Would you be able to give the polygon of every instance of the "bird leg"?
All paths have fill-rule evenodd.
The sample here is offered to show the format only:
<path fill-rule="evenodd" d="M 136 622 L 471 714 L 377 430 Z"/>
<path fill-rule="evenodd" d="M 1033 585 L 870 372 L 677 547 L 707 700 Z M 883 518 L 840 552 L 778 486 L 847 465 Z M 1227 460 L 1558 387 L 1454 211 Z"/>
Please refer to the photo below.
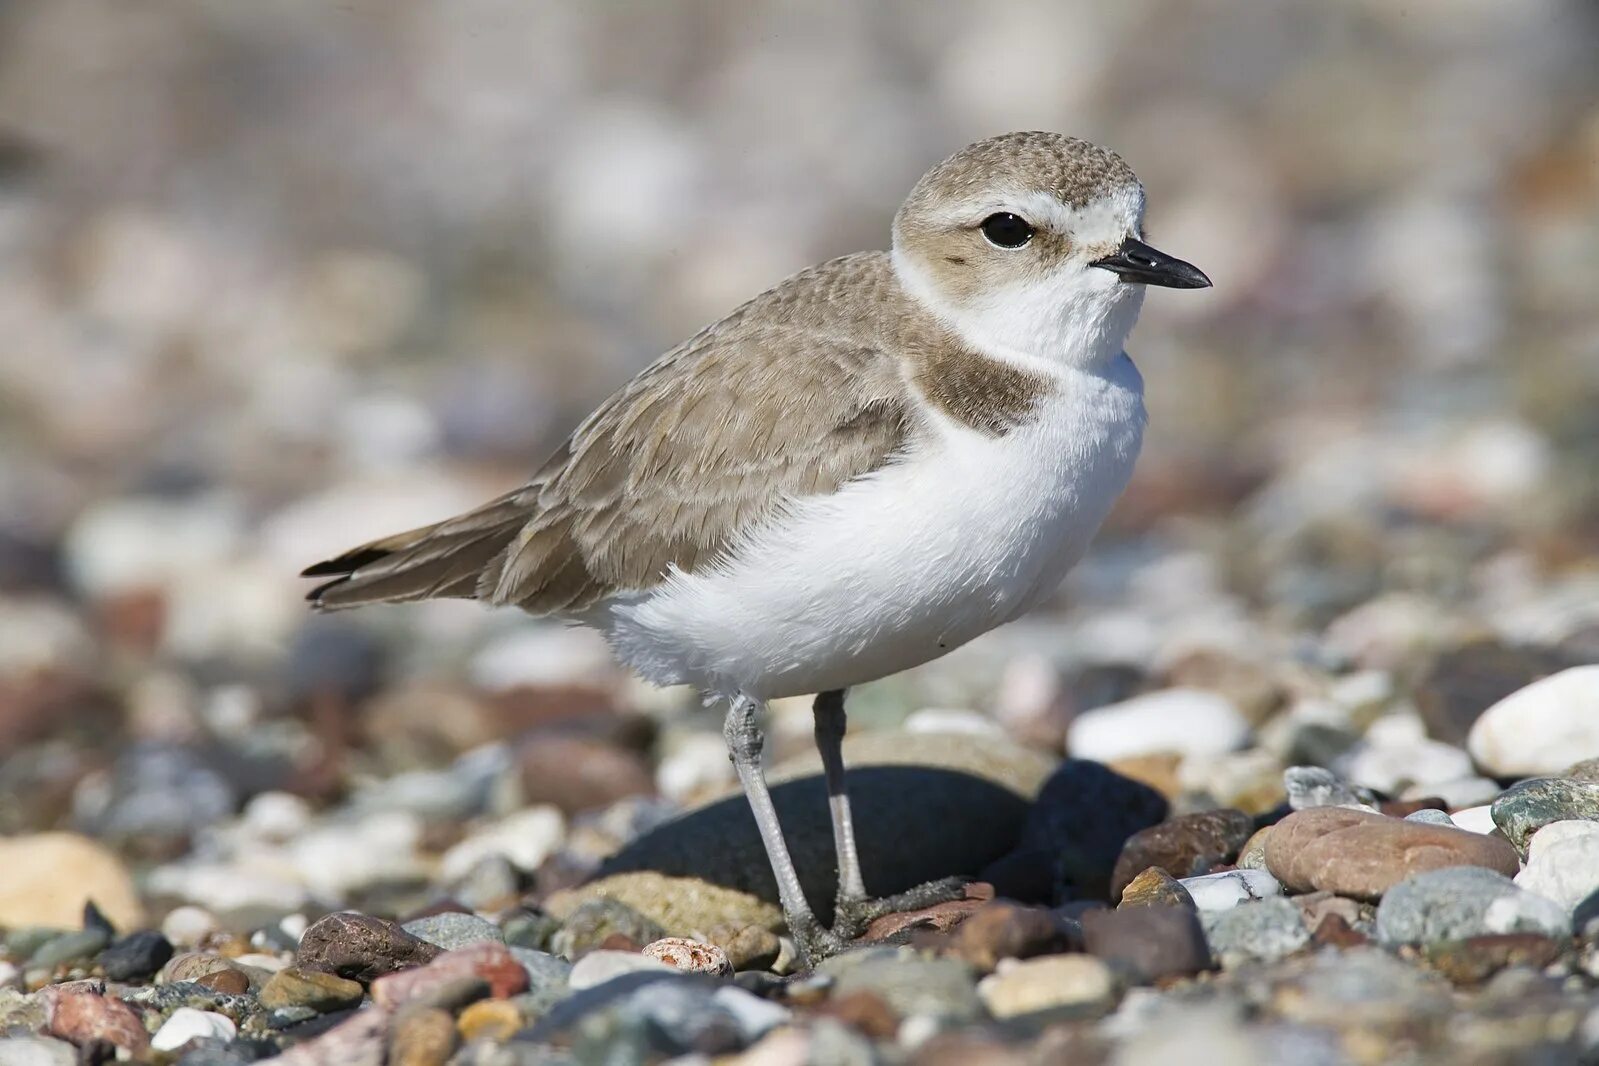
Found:
<path fill-rule="evenodd" d="M 733 763 L 751 808 L 775 878 L 784 915 L 802 958 L 810 964 L 847 949 L 848 943 L 821 926 L 806 899 L 781 829 L 760 762 L 764 739 L 758 721 L 760 703 L 741 693 L 731 700 L 724 722 L 724 734 Z"/>
<path fill-rule="evenodd" d="M 868 899 L 857 848 L 843 762 L 842 741 L 846 731 L 845 689 L 819 693 L 813 705 L 814 735 L 823 766 L 837 857 L 838 879 L 832 935 L 843 943 L 859 936 L 873 920 L 884 915 L 921 908 L 964 897 L 965 878 L 949 878 L 920 885 L 895 895 L 878 899 Z"/>

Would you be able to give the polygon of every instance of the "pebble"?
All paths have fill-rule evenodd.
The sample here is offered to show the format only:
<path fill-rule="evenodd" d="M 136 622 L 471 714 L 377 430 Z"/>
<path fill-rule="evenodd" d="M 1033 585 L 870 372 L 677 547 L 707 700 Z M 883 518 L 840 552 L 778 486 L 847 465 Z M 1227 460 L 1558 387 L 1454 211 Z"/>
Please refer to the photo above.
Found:
<path fill-rule="evenodd" d="M 1455 826 L 1467 831 L 1483 834 L 1489 834 L 1498 831 L 1494 821 L 1490 804 L 1454 811 L 1450 817 Z"/>
<path fill-rule="evenodd" d="M 1116 1002 L 1116 982 L 1110 969 L 1102 960 L 1090 955 L 1068 954 L 1047 956 L 1020 961 L 1007 961 L 995 972 L 978 982 L 977 993 L 990 1014 L 1001 1019 L 1065 1008 L 1077 1008 L 1097 1013 L 1107 1009 Z"/>
<path fill-rule="evenodd" d="M 1206 690 L 1177 688 L 1151 693 L 1079 714 L 1068 727 L 1067 751 L 1076 758 L 1105 762 L 1136 756 L 1167 752 L 1190 756 L 1214 755 L 1236 750 L 1248 742 L 1250 731 L 1248 720 L 1228 698 Z"/>
<path fill-rule="evenodd" d="M 321 970 L 366 983 L 380 976 L 429 962 L 440 954 L 440 948 L 407 933 L 396 923 L 354 912 L 336 912 L 320 919 L 307 928 L 300 942 L 295 964 L 306 969 Z"/>
<path fill-rule="evenodd" d="M 1530 839 L 1527 865 L 1514 878 L 1516 885 L 1558 903 L 1572 914 L 1585 899 L 1599 892 L 1599 821 L 1559 821 L 1543 825 Z"/>
<path fill-rule="evenodd" d="M 340 977 L 332 973 L 292 966 L 274 974 L 260 990 L 259 1000 L 263 1007 L 275 1010 L 302 1006 L 317 1013 L 329 1013 L 357 1006 L 364 997 L 364 990 L 359 982 Z"/>
<path fill-rule="evenodd" d="M 1294 812 L 1273 827 L 1264 847 L 1267 867 L 1290 892 L 1328 891 L 1361 899 L 1377 899 L 1398 882 L 1425 871 L 1458 866 L 1479 866 L 1510 876 L 1520 868 L 1514 849 L 1502 839 L 1458 829 L 1340 807 L 1317 807 Z"/>
<path fill-rule="evenodd" d="M 76 1048 L 68 1042 L 44 1036 L 0 1036 L 0 1066 L 78 1066 L 79 1060 Z"/>
<path fill-rule="evenodd" d="M 568 987 L 574 991 L 589 989 L 628 973 L 643 972 L 671 972 L 675 969 L 658 959 L 635 952 L 600 949 L 589 952 L 573 964 L 567 980 Z"/>
<path fill-rule="evenodd" d="M 860 952 L 867 957 L 857 959 L 841 956 L 825 961 L 817 970 L 836 974 L 833 995 L 844 996 L 863 991 L 878 995 L 895 1014 L 902 1018 L 926 1016 L 951 1022 L 971 1021 L 981 1016 L 983 1008 L 976 991 L 976 973 L 969 964 L 954 958 L 925 958 L 906 951 L 885 950 L 881 952 Z"/>
<path fill-rule="evenodd" d="M 28 967 L 49 970 L 64 964 L 78 962 L 97 955 L 108 946 L 111 938 L 108 932 L 100 928 L 91 928 L 63 934 L 48 941 L 34 951 L 28 961 Z"/>
<path fill-rule="evenodd" d="M 1453 781 L 1470 776 L 1474 769 L 1471 758 L 1457 746 L 1426 738 L 1424 723 L 1414 715 L 1394 714 L 1378 720 L 1368 730 L 1363 740 L 1336 762 L 1337 768 L 1352 784 L 1395 796 L 1409 787 L 1425 787 L 1435 783 Z"/>
<path fill-rule="evenodd" d="M 175 947 L 191 948 L 199 944 L 208 936 L 220 930 L 220 924 L 213 914 L 203 908 L 192 905 L 181 905 L 170 911 L 162 921 L 161 932 Z"/>
<path fill-rule="evenodd" d="M 392 1009 L 426 997 L 443 985 L 461 978 L 479 978 L 489 983 L 491 996 L 505 998 L 527 990 L 530 978 L 528 973 L 505 945 L 495 942 L 485 942 L 442 953 L 423 966 L 384 975 L 373 981 L 370 990 L 373 1001 L 381 1007 Z"/>
<path fill-rule="evenodd" d="M 1299 907 L 1292 901 L 1277 896 L 1222 910 L 1202 910 L 1200 916 L 1211 951 L 1224 969 L 1233 969 L 1248 962 L 1274 962 L 1307 947 L 1311 941 L 1311 933 L 1306 927 Z"/>
<path fill-rule="evenodd" d="M 1599 665 L 1584 665 L 1569 668 L 1529 684 L 1489 707 L 1471 726 L 1466 746 L 1473 759 L 1489 775 L 1501 778 L 1556 774 L 1575 759 L 1599 756 Z"/>
<path fill-rule="evenodd" d="M 1174 878 L 1158 867 L 1151 867 L 1132 880 L 1124 889 L 1117 908 L 1148 906 L 1174 906 L 1195 910 L 1197 906 L 1193 897 L 1180 881 Z"/>
<path fill-rule="evenodd" d="M 448 1011 L 436 1008 L 421 1008 L 401 1012 L 395 1019 L 388 1035 L 388 1049 L 387 1062 L 390 1066 L 441 1066 L 449 1060 L 457 1045 L 457 1030 L 455 1020 Z"/>
<path fill-rule="evenodd" d="M 1233 909 L 1243 903 L 1254 902 L 1281 895 L 1284 887 L 1269 872 L 1262 870 L 1236 869 L 1217 873 L 1182 879 L 1177 881 L 1188 893 L 1200 913 Z"/>
<path fill-rule="evenodd" d="M 1568 820 L 1599 821 L 1599 783 L 1565 778 L 1534 778 L 1516 783 L 1499 796 L 1491 806 L 1492 821 L 1516 848 L 1524 853 L 1529 840 L 1538 829 L 1553 822 Z"/>
<path fill-rule="evenodd" d="M 1136 907 L 1123 910 L 1096 910 L 1083 914 L 1081 922 L 1084 949 L 1136 983 L 1150 983 L 1169 977 L 1192 975 L 1212 967 L 1211 955 L 1200 920 L 1195 912 L 1176 907 Z"/>
<path fill-rule="evenodd" d="M 489 1040 L 503 1043 L 516 1034 L 525 1025 L 525 1020 L 515 1003 L 500 999 L 485 999 L 467 1006 L 461 1013 L 456 1023 L 458 1031 L 464 1041 Z"/>
<path fill-rule="evenodd" d="M 484 828 L 480 828 L 445 852 L 441 864 L 444 879 L 453 881 L 463 878 L 478 863 L 491 856 L 502 856 L 524 873 L 532 873 L 561 846 L 566 836 L 565 819 L 560 810 L 550 805 L 535 805 L 514 813 Z"/>
<path fill-rule="evenodd" d="M 420 939 L 443 949 L 448 950 L 484 942 L 504 943 L 504 936 L 498 925 L 476 915 L 457 912 L 445 912 L 410 921 L 401 925 L 404 931 Z"/>
<path fill-rule="evenodd" d="M 1455 827 L 1455 823 L 1447 812 L 1431 808 L 1424 808 L 1404 816 L 1404 820 L 1424 824 L 1448 827 Z"/>
<path fill-rule="evenodd" d="M 1066 949 L 1067 937 L 1061 924 L 1048 910 L 1002 901 L 995 901 L 983 905 L 956 927 L 950 937 L 949 951 L 984 973 L 993 972 L 1003 959 L 1022 959 Z"/>
<path fill-rule="evenodd" d="M 63 992 L 59 989 L 52 989 L 48 1010 L 48 1032 L 80 1046 L 101 1039 L 136 1057 L 141 1055 L 150 1047 L 150 1036 L 135 1011 L 120 1000 L 89 992 Z"/>
<path fill-rule="evenodd" d="M 145 930 L 132 933 L 116 941 L 102 951 L 97 961 L 108 978 L 115 981 L 142 980 L 151 977 L 170 961 L 174 953 L 174 946 L 164 934 L 154 930 Z"/>
<path fill-rule="evenodd" d="M 566 915 L 563 926 L 552 938 L 552 946 L 556 953 L 575 959 L 585 952 L 602 946 L 618 935 L 639 946 L 662 938 L 667 931 L 661 926 L 620 901 L 612 898 L 602 897 L 584 901 Z"/>
<path fill-rule="evenodd" d="M 0 928 L 35 926 L 74 930 L 80 926 L 85 905 L 92 901 L 118 928 L 137 928 L 143 923 L 143 908 L 127 866 L 111 850 L 84 836 L 62 831 L 0 838 L 0 869 L 7 873 L 0 881 Z"/>
<path fill-rule="evenodd" d="M 718 946 L 680 937 L 668 937 L 651 942 L 644 947 L 642 954 L 683 972 L 707 974 L 714 976 L 731 976 L 733 968 L 725 952 Z"/>
<path fill-rule="evenodd" d="M 753 1043 L 774 1029 L 792 1020 L 792 1012 L 787 1008 L 735 986 L 725 985 L 712 992 L 711 1002 L 719 1008 L 728 1012 L 735 1020 L 744 1044 Z"/>
<path fill-rule="evenodd" d="M 1134 878 L 1151 867 L 1158 867 L 1175 877 L 1182 878 L 1204 873 L 1216 864 L 1230 862 L 1254 833 L 1254 821 L 1245 813 L 1232 809 L 1217 809 L 1177 817 L 1138 832 L 1127 840 L 1115 865 L 1108 898 L 1117 899 Z"/>
<path fill-rule="evenodd" d="M 1428 946 L 1425 956 L 1429 966 L 1457 985 L 1478 985 L 1509 967 L 1524 967 L 1540 971 L 1558 959 L 1562 950 L 1562 942 L 1554 938 L 1532 933 L 1513 933 L 1472 937 L 1464 940 L 1442 942 Z"/>
<path fill-rule="evenodd" d="M 1067 759 L 1046 779 L 1024 823 L 1020 837 L 1011 855 L 995 864 L 1002 867 L 1009 860 L 1014 871 L 1018 856 L 1032 856 L 1042 886 L 1031 891 L 1012 884 L 996 883 L 1003 895 L 1056 905 L 1080 898 L 1106 898 L 1118 858 L 1130 837 L 1164 820 L 1170 805 L 1157 790 L 1090 760 Z M 1095 812 L 1093 817 L 1083 817 L 1086 811 Z"/>
<path fill-rule="evenodd" d="M 158 983 L 166 984 L 171 983 L 198 982 L 213 974 L 238 971 L 231 961 L 219 955 L 208 952 L 186 952 L 175 956 L 163 967 L 158 977 Z"/>
<path fill-rule="evenodd" d="M 387 1029 L 393 1016 L 387 1010 L 367 1009 L 355 1012 L 319 1035 L 293 1046 L 272 1061 L 273 1066 L 383 1066 Z M 451 1032 L 453 1040 L 454 1027 L 452 1022 Z"/>
<path fill-rule="evenodd" d="M 229 1042 L 235 1039 L 238 1033 L 237 1027 L 231 1019 L 219 1013 L 186 1007 L 180 1007 L 171 1014 L 151 1038 L 150 1046 L 157 1051 L 177 1051 L 192 1040 L 205 1039 Z"/>
<path fill-rule="evenodd" d="M 1321 807 L 1346 807 L 1362 810 L 1375 810 L 1375 798 L 1368 790 L 1356 789 L 1330 770 L 1314 766 L 1294 766 L 1284 770 L 1283 779 L 1289 805 L 1295 811 Z"/>
<path fill-rule="evenodd" d="M 1385 894 L 1377 910 L 1377 938 L 1389 947 L 1409 943 L 1427 944 L 1493 934 L 1527 932 L 1559 937 L 1569 935 L 1570 918 L 1559 904 L 1517 887 L 1507 876 L 1481 867 L 1455 867 L 1423 873 L 1394 886 Z"/>

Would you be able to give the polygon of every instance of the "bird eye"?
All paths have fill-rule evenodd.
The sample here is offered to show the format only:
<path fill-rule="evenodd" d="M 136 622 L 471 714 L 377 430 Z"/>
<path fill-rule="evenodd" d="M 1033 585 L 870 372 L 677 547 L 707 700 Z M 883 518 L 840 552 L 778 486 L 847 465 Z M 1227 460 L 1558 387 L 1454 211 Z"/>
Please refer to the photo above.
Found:
<path fill-rule="evenodd" d="M 1006 212 L 991 215 L 981 223 L 981 228 L 986 240 L 998 247 L 1008 249 L 1016 249 L 1028 244 L 1034 233 L 1034 227 L 1018 215 Z"/>

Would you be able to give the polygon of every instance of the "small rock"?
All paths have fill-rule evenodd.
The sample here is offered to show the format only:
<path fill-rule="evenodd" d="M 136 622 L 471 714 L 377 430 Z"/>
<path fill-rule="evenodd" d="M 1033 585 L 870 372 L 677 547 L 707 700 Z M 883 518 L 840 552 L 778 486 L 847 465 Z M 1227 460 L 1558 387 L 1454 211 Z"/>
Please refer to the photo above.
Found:
<path fill-rule="evenodd" d="M 1103 762 L 1147 754 L 1174 752 L 1186 756 L 1222 754 L 1242 747 L 1249 739 L 1250 729 L 1247 719 L 1228 698 L 1205 690 L 1176 688 L 1147 694 L 1079 714 L 1068 727 L 1067 748 L 1073 757 Z"/>
<path fill-rule="evenodd" d="M 673 972 L 673 968 L 665 963 L 637 952 L 598 949 L 587 953 L 573 965 L 568 980 L 568 986 L 576 992 L 595 987 L 622 975 L 643 971 Z"/>
<path fill-rule="evenodd" d="M 96 928 L 67 933 L 51 939 L 36 949 L 28 961 L 29 967 L 50 970 L 60 965 L 81 961 L 97 955 L 108 946 L 111 937 L 105 930 Z"/>
<path fill-rule="evenodd" d="M 1451 815 L 1451 821 L 1458 828 L 1471 832 L 1487 835 L 1499 831 L 1493 820 L 1491 806 L 1484 805 L 1455 811 Z"/>
<path fill-rule="evenodd" d="M 648 794 L 654 792 L 654 780 L 648 764 L 640 755 L 601 738 L 540 731 L 533 735 L 516 753 L 522 797 L 525 803 L 554 806 L 567 813 L 605 808 L 625 797 Z"/>
<path fill-rule="evenodd" d="M 74 833 L 56 832 L 0 838 L 0 869 L 7 873 L 0 881 L 0 927 L 38 926 L 66 929 L 78 928 L 86 904 L 92 900 L 116 927 L 135 928 L 142 924 L 143 910 L 131 876 L 121 859 L 99 843 Z"/>
<path fill-rule="evenodd" d="M 1383 944 L 1393 946 L 1409 943 L 1430 944 L 1491 934 L 1529 932 L 1558 937 L 1569 935 L 1570 919 L 1560 905 L 1517 887 L 1507 876 L 1481 867 L 1454 867 L 1423 873 L 1394 886 L 1385 894 L 1377 910 L 1377 936 Z"/>
<path fill-rule="evenodd" d="M 1150 867 L 1133 879 L 1123 890 L 1118 907 L 1173 906 L 1196 910 L 1197 906 L 1193 897 L 1183 884 L 1158 867 Z"/>
<path fill-rule="evenodd" d="M 52 995 L 48 1008 L 48 1032 L 80 1046 L 95 1041 L 105 1041 L 136 1057 L 143 1054 L 150 1046 L 150 1036 L 135 1011 L 122 1001 L 93 993 L 76 992 Z"/>
<path fill-rule="evenodd" d="M 292 966 L 275 973 L 260 990 L 259 999 L 263 1007 L 273 1010 L 302 1006 L 317 1013 L 329 1013 L 357 1006 L 364 996 L 364 990 L 360 983 L 327 972 Z"/>
<path fill-rule="evenodd" d="M 383 1066 L 386 1031 L 393 1015 L 383 1009 L 367 1009 L 355 1012 L 320 1035 L 293 1046 L 272 1061 L 272 1066 Z M 450 1027 L 453 1040 L 453 1022 Z"/>
<path fill-rule="evenodd" d="M 208 936 L 218 931 L 220 926 L 215 916 L 203 908 L 185 904 L 170 911 L 162 923 L 161 932 L 175 947 L 194 948 Z"/>
<path fill-rule="evenodd" d="M 875 941 L 902 942 L 913 931 L 944 933 L 956 928 L 993 898 L 992 886 L 979 882 L 967 885 L 965 898 L 948 900 L 911 910 L 894 912 L 873 919 L 861 937 L 868 942 Z"/>
<path fill-rule="evenodd" d="M 1273 826 L 1267 825 L 1257 830 L 1240 849 L 1236 862 L 1237 867 L 1244 869 L 1266 869 L 1265 852 L 1265 843 Z"/>
<path fill-rule="evenodd" d="M 72 1044 L 45 1036 L 16 1036 L 0 1036 L 0 1066 L 78 1066 L 79 1058 L 76 1050 Z"/>
<path fill-rule="evenodd" d="M 1451 941 L 1427 946 L 1426 957 L 1429 965 L 1457 985 L 1479 985 L 1502 970 L 1512 966 L 1522 966 L 1540 970 L 1557 960 L 1562 952 L 1562 944 L 1553 938 L 1533 933 L 1515 933 L 1474 937 L 1459 941 Z"/>
<path fill-rule="evenodd" d="M 371 991 L 373 1001 L 382 1008 L 393 1009 L 426 996 L 438 987 L 456 979 L 473 977 L 488 981 L 492 997 L 503 998 L 525 991 L 529 984 L 529 974 L 503 944 L 491 942 L 476 944 L 441 954 L 422 967 L 388 974 L 372 982 Z"/>
<path fill-rule="evenodd" d="M 457 1021 L 457 1029 L 464 1041 L 488 1040 L 504 1043 L 524 1027 L 525 1021 L 515 1004 L 507 1000 L 487 999 L 472 1004 L 464 1009 Z"/>
<path fill-rule="evenodd" d="M 146 930 L 132 933 L 115 942 L 101 952 L 98 961 L 108 979 L 121 982 L 143 980 L 151 977 L 170 961 L 174 953 L 173 945 L 160 931 Z"/>
<path fill-rule="evenodd" d="M 700 973 L 716 976 L 731 976 L 733 968 L 725 952 L 714 945 L 679 937 L 669 937 L 650 942 L 643 950 L 643 956 L 655 959 L 683 972 Z"/>
<path fill-rule="evenodd" d="M 387 1063 L 391 1066 L 441 1066 L 449 1060 L 457 1045 L 457 1031 L 454 1018 L 447 1011 L 436 1008 L 424 1008 L 404 1011 L 397 1016 L 389 1033 Z"/>
<path fill-rule="evenodd" d="M 440 948 L 407 933 L 396 923 L 354 912 L 337 912 L 323 917 L 308 927 L 301 939 L 295 963 L 303 969 L 319 970 L 366 983 L 380 976 L 430 962 L 440 954 Z"/>
<path fill-rule="evenodd" d="M 639 946 L 662 938 L 666 934 L 663 928 L 625 904 L 611 898 L 599 897 L 581 903 L 567 915 L 563 927 L 553 936 L 552 945 L 556 952 L 571 959 L 606 944 L 614 937 L 620 936 Z"/>
<path fill-rule="evenodd" d="M 1454 821 L 1446 811 L 1430 808 L 1422 808 L 1404 816 L 1404 820 L 1424 824 L 1451 827 L 1455 827 Z"/>
<path fill-rule="evenodd" d="M 554 987 L 563 988 L 567 986 L 573 966 L 571 962 L 550 953 L 521 947 L 511 947 L 509 951 L 528 973 L 531 992 Z"/>
<path fill-rule="evenodd" d="M 735 986 L 725 985 L 716 989 L 711 998 L 714 1004 L 731 1015 L 735 1020 L 744 1043 L 752 1043 L 764 1036 L 773 1029 L 791 1020 L 792 1012 L 786 1008 Z"/>
<path fill-rule="evenodd" d="M 1599 821 L 1558 821 L 1543 826 L 1530 838 L 1527 866 L 1513 878 L 1518 886 L 1554 901 L 1573 914 L 1579 904 L 1599 890 Z"/>
<path fill-rule="evenodd" d="M 448 950 L 486 942 L 504 943 L 504 935 L 495 923 L 475 915 L 456 912 L 445 912 L 407 922 L 402 927 L 406 932 L 440 948 Z"/>
<path fill-rule="evenodd" d="M 707 938 L 725 952 L 735 971 L 770 970 L 776 962 L 782 949 L 781 939 L 776 933 L 761 927 L 750 925 L 729 931 L 724 927 L 707 931 Z"/>
<path fill-rule="evenodd" d="M 209 952 L 186 952 L 175 956 L 163 967 L 158 977 L 158 983 L 165 984 L 196 982 L 212 974 L 237 970 L 231 961 L 219 955 Z"/>
<path fill-rule="evenodd" d="M 1458 747 L 1467 744 L 1470 732 L 1488 708 L 1539 679 L 1570 665 L 1569 660 L 1559 652 L 1533 647 L 1517 647 L 1489 641 L 1475 641 L 1441 655 L 1418 684 L 1415 695 L 1417 706 L 1433 737 Z"/>
<path fill-rule="evenodd" d="M 1275 962 L 1304 948 L 1311 943 L 1311 935 L 1302 918 L 1300 910 L 1292 901 L 1277 896 L 1221 911 L 1200 911 L 1206 937 L 1213 953 L 1224 969 L 1232 969 L 1250 961 Z"/>
<path fill-rule="evenodd" d="M 525 808 L 473 833 L 446 852 L 441 863 L 444 879 L 452 881 L 460 879 L 484 859 L 500 855 L 523 873 L 532 873 L 561 846 L 566 836 L 565 819 L 554 806 L 540 805 Z"/>
<path fill-rule="evenodd" d="M 782 911 L 775 905 L 749 894 L 690 877 L 670 877 L 648 870 L 603 877 L 573 889 L 554 893 L 543 904 L 552 917 L 569 923 L 580 907 L 595 900 L 609 900 L 626 907 L 631 915 L 602 910 L 582 917 L 585 924 L 612 912 L 644 939 L 628 934 L 641 945 L 664 935 L 689 935 L 721 928 L 738 929 L 750 926 L 774 930 L 783 927 Z M 587 942 L 598 929 L 583 934 Z M 647 925 L 630 915 L 641 916 Z"/>
<path fill-rule="evenodd" d="M 1082 915 L 1084 949 L 1136 983 L 1151 983 L 1166 977 L 1191 975 L 1212 968 L 1211 956 L 1200 920 L 1196 913 L 1181 908 L 1137 907 L 1124 910 L 1095 910 Z"/>
<path fill-rule="evenodd" d="M 151 1038 L 150 1046 L 157 1051 L 176 1051 L 195 1039 L 229 1042 L 237 1037 L 237 1027 L 231 1019 L 219 1013 L 180 1007 L 172 1013 Z"/>
<path fill-rule="evenodd" d="M 251 984 L 250 979 L 243 971 L 234 966 L 227 969 L 216 970 L 197 979 L 196 983 L 206 988 L 225 995 L 240 996 L 248 992 Z"/>
<path fill-rule="evenodd" d="M 1005 962 L 998 971 L 979 982 L 977 991 L 990 1014 L 1000 1019 L 1066 1008 L 1073 1008 L 1099 1013 L 1115 1003 L 1116 983 L 1109 966 L 1091 955 L 1053 955 L 1023 961 Z"/>
<path fill-rule="evenodd" d="M 1064 929 L 1047 910 L 1001 901 L 985 904 L 958 926 L 952 933 L 950 951 L 984 973 L 992 972 L 1003 959 L 1022 959 L 1063 950 L 1067 947 Z"/>
<path fill-rule="evenodd" d="M 1575 758 L 1599 756 L 1599 664 L 1568 668 L 1529 684 L 1492 705 L 1472 724 L 1466 745 L 1472 757 L 1490 775 L 1502 778 L 1557 773 Z"/>
<path fill-rule="evenodd" d="M 1255 902 L 1282 895 L 1283 887 L 1268 871 L 1235 869 L 1207 875 L 1182 879 L 1178 882 L 1187 892 L 1200 912 L 1219 911 L 1232 909 L 1243 903 Z"/>
<path fill-rule="evenodd" d="M 1531 837 L 1538 829 L 1553 822 L 1569 820 L 1599 820 L 1599 783 L 1562 778 L 1536 778 L 1518 782 L 1499 796 L 1491 805 L 1492 821 L 1518 850 L 1524 852 Z"/>
<path fill-rule="evenodd" d="M 1377 899 L 1394 885 L 1418 873 L 1455 866 L 1481 866 L 1511 876 L 1520 868 L 1514 849 L 1499 838 L 1476 834 L 1450 826 L 1441 826 L 1338 807 L 1318 807 L 1295 812 L 1274 826 L 1265 847 L 1267 867 L 1291 892 L 1326 891 L 1362 899 Z"/>
<path fill-rule="evenodd" d="M 1296 811 L 1320 807 L 1346 807 L 1359 810 L 1375 811 L 1375 798 L 1369 791 L 1352 787 L 1331 771 L 1315 766 L 1294 766 L 1284 770 L 1283 779 L 1290 807 Z"/>
<path fill-rule="evenodd" d="M 834 995 L 840 996 L 865 991 L 877 994 L 899 1017 L 927 1016 L 954 1022 L 972 1021 L 981 1016 L 982 1004 L 976 992 L 976 974 L 967 963 L 953 958 L 929 959 L 904 951 L 867 952 L 867 958 L 840 963 L 847 955 L 828 960 L 817 969 L 824 972 L 840 969 L 834 985 Z"/>
<path fill-rule="evenodd" d="M 1110 898 L 1118 900 L 1128 884 L 1146 869 L 1157 866 L 1178 879 L 1204 873 L 1214 865 L 1231 861 L 1254 832 L 1254 821 L 1240 810 L 1218 809 L 1178 817 L 1136 833 L 1127 840 L 1116 863 L 1110 886 Z"/>

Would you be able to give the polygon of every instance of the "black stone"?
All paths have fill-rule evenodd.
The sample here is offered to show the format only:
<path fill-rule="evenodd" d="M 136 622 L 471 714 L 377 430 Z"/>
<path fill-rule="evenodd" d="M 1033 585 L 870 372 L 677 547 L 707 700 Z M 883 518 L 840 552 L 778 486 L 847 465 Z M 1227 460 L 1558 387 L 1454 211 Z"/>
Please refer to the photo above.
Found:
<path fill-rule="evenodd" d="M 163 934 L 155 930 L 146 930 L 133 933 L 113 943 L 101 952 L 98 961 L 108 979 L 123 982 L 141 980 L 153 976 L 173 957 L 174 947 Z"/>

